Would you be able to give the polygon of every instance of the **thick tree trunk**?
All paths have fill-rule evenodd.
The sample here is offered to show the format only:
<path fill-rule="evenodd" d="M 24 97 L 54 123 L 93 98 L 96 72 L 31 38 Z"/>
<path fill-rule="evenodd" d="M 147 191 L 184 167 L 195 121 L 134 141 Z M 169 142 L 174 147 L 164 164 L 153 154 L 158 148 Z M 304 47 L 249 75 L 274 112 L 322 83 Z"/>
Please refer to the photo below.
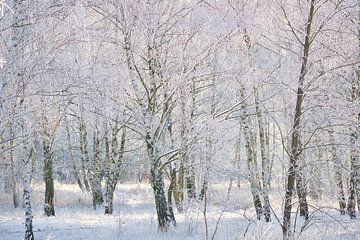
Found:
<path fill-rule="evenodd" d="M 45 197 L 44 214 L 47 216 L 55 216 L 54 201 L 54 190 L 53 169 L 53 165 L 52 156 L 49 143 L 45 139 L 43 142 L 44 163 L 44 172 L 45 192 Z"/>
<path fill-rule="evenodd" d="M 163 180 L 162 173 L 158 168 L 156 165 L 151 171 L 151 182 L 154 193 L 155 199 L 155 204 L 157 213 L 159 230 L 166 232 L 171 223 L 175 223 L 175 219 L 170 213 L 168 208 L 168 204 L 165 195 L 164 184 Z"/>
<path fill-rule="evenodd" d="M 108 183 L 106 186 L 105 204 L 105 214 L 110 215 L 114 214 L 113 213 L 113 203 L 114 191 L 114 187 L 112 186 Z"/>
<path fill-rule="evenodd" d="M 174 215 L 170 213 L 168 208 L 168 204 L 165 193 L 165 188 L 162 174 L 161 165 L 160 159 L 158 159 L 158 153 L 156 147 L 149 131 L 146 134 L 146 138 L 147 150 L 149 161 L 151 165 L 151 171 L 150 169 L 151 179 L 151 184 L 153 189 L 156 209 L 158 221 L 159 231 L 166 232 L 171 224 L 177 225 L 176 224 Z"/>

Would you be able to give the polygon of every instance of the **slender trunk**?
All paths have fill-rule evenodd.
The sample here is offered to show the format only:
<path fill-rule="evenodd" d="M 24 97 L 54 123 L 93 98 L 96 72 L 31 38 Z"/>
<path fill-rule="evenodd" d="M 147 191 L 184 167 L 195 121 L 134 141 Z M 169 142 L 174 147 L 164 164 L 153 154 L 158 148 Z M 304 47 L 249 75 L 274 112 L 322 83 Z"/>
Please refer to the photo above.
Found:
<path fill-rule="evenodd" d="M 355 168 L 354 163 L 352 156 L 351 157 L 350 163 L 351 171 L 350 176 L 349 193 L 348 204 L 347 208 L 347 212 L 351 219 L 355 219 L 356 217 L 356 209 L 355 211 L 356 205 L 356 192 L 355 187 L 357 183 L 356 176 Z"/>
<path fill-rule="evenodd" d="M 262 169 L 261 175 L 262 177 L 262 192 L 264 204 L 264 215 L 266 222 L 270 222 L 270 220 L 271 222 L 269 193 L 270 165 L 267 151 L 268 152 L 267 148 L 268 146 L 266 142 L 266 135 L 265 128 L 263 120 L 262 112 L 260 108 L 260 103 L 257 89 L 256 88 L 254 89 L 255 95 L 255 104 L 259 130 L 260 144 L 261 155 L 262 163 L 261 161 Z"/>
<path fill-rule="evenodd" d="M 202 187 L 200 193 L 199 199 L 202 201 L 205 197 L 206 193 L 208 189 L 209 181 L 209 177 L 212 159 L 213 157 L 213 149 L 214 139 L 212 135 L 212 132 L 211 127 L 208 122 L 207 124 L 206 122 L 206 128 L 205 132 L 207 133 L 206 142 L 205 164 L 205 172 Z M 216 88 L 215 89 L 216 81 L 216 77 L 215 73 L 216 63 L 217 59 L 215 54 L 215 56 L 213 66 L 213 70 L 211 82 L 211 89 L 210 106 L 210 110 L 209 114 L 210 118 L 213 118 L 215 112 L 216 104 L 215 100 Z M 195 93 L 195 86 L 194 84 L 193 90 Z M 195 107 L 195 101 L 193 104 L 194 104 Z M 195 83 L 195 79 L 194 82 Z"/>
<path fill-rule="evenodd" d="M 177 189 L 176 184 L 176 171 L 175 164 L 176 163 L 172 162 L 170 168 L 170 185 L 168 191 L 168 204 L 169 214 L 173 222 L 176 224 L 173 208 L 173 201 L 172 197 L 173 195 L 176 200 L 176 193 Z"/>
<path fill-rule="evenodd" d="M 208 225 L 207 210 L 207 194 L 205 191 L 204 196 L 204 205 L 203 214 L 204 218 L 205 230 L 205 240 L 208 240 L 209 238 L 209 229 Z"/>
<path fill-rule="evenodd" d="M 337 196 L 339 203 L 340 213 L 341 215 L 345 215 L 346 203 L 345 195 L 344 191 L 342 175 L 342 169 L 341 162 L 338 156 L 334 138 L 334 131 L 331 129 L 329 132 L 329 138 L 331 146 L 330 152 L 331 154 L 331 159 L 333 163 L 334 166 L 335 180 L 337 187 Z"/>
<path fill-rule="evenodd" d="M 356 201 L 355 203 L 355 198 L 357 198 L 358 209 L 360 212 L 360 149 L 360 143 L 359 139 L 360 129 L 360 111 L 358 106 L 360 106 L 360 65 L 355 70 L 355 75 L 352 81 L 351 88 L 352 88 L 351 95 L 351 101 L 355 107 L 355 111 L 353 112 L 354 126 L 350 128 L 351 135 L 350 138 L 350 163 L 351 167 L 350 184 L 350 195 L 348 201 L 348 213 L 351 218 L 356 218 L 355 209 Z M 358 45 L 360 49 L 360 27 L 358 23 L 357 27 Z M 358 12 L 358 17 L 357 22 L 360 23 L 360 12 Z M 359 54 L 356 55 L 359 57 Z"/>
<path fill-rule="evenodd" d="M 8 45 L 9 49 L 9 56 L 11 64 L 7 64 L 4 80 L 4 84 L 11 81 L 15 83 L 16 92 L 14 96 L 16 98 L 16 102 L 15 106 L 18 106 L 14 115 L 18 115 L 18 120 L 16 122 L 20 128 L 19 136 L 26 136 L 22 139 L 22 148 L 17 153 L 19 158 L 20 158 L 24 168 L 23 179 L 23 203 L 25 211 L 25 240 L 34 240 L 32 221 L 33 217 L 32 213 L 31 198 L 31 180 L 33 171 L 32 167 L 33 159 L 32 159 L 35 146 L 31 146 L 31 150 L 29 152 L 29 140 L 27 135 L 33 130 L 28 128 L 29 125 L 27 117 L 27 113 L 26 88 L 30 79 L 25 77 L 26 73 L 27 61 L 32 59 L 26 59 L 26 51 L 29 40 L 33 38 L 30 24 L 18 24 L 21 23 L 27 23 L 29 18 L 28 2 L 23 0 L 12 1 L 13 17 L 11 25 L 12 30 L 11 43 Z M 6 86 L 2 85 L 1 90 Z"/>
<path fill-rule="evenodd" d="M 90 188 L 88 176 L 89 178 L 90 176 L 89 172 L 88 174 L 89 160 L 88 150 L 87 139 L 87 134 L 86 127 L 84 123 L 82 117 L 80 120 L 80 125 L 79 129 L 80 133 L 80 146 L 81 158 L 82 176 L 83 182 L 86 190 L 88 191 L 92 190 Z"/>
<path fill-rule="evenodd" d="M 190 155 L 190 152 L 186 152 L 187 155 L 186 160 L 187 158 L 186 167 L 186 182 L 187 194 L 189 199 L 196 199 L 196 187 L 195 182 L 196 184 L 195 163 L 195 159 L 196 155 L 193 151 Z M 195 112 L 196 102 L 196 83 L 194 78 L 192 78 L 191 81 L 190 91 L 191 95 L 191 100 L 190 121 L 190 131 L 191 133 L 194 129 Z M 195 140 L 194 143 L 192 144 L 195 144 Z"/>
<path fill-rule="evenodd" d="M 311 43 L 310 38 L 311 32 L 311 28 L 315 10 L 315 0 L 311 0 L 310 10 L 309 11 L 306 29 L 306 33 L 303 52 L 302 66 L 301 67 L 300 74 L 298 82 L 298 87 L 294 119 L 292 133 L 291 141 L 291 145 L 290 166 L 287 175 L 287 180 L 285 198 L 284 208 L 283 229 L 283 239 L 285 240 L 290 239 L 291 235 L 291 228 L 290 230 L 291 220 L 292 198 L 295 185 L 296 178 L 300 176 L 295 173 L 298 168 L 298 160 L 301 153 L 300 146 L 300 123 L 302 112 L 302 106 L 304 98 L 304 89 L 303 89 L 305 77 L 307 72 L 309 52 Z M 306 220 L 308 217 L 308 213 L 304 209 L 303 213 Z M 303 193 L 302 199 L 306 199 L 306 194 Z"/>
<path fill-rule="evenodd" d="M 23 179 L 23 185 L 24 189 L 23 196 L 23 203 L 25 211 L 25 240 L 34 240 L 33 227 L 33 218 L 31 202 L 31 188 L 32 168 L 32 164 L 31 160 L 33 153 L 33 148 L 32 148 L 28 157 L 28 159 L 24 160 L 24 165 L 25 171 Z M 27 151 L 26 146 L 24 146 L 24 150 Z"/>
<path fill-rule="evenodd" d="M 177 183 L 177 195 L 175 200 L 177 209 L 180 212 L 184 211 L 183 210 L 184 191 L 185 183 L 186 178 L 185 177 L 187 171 L 188 153 L 188 142 L 186 137 L 187 131 L 186 107 L 186 101 L 184 88 L 186 88 L 186 86 L 185 86 L 180 89 L 181 97 L 181 112 L 182 116 L 180 124 L 180 128 L 181 150 L 179 154 L 180 158 L 180 160 Z"/>
<path fill-rule="evenodd" d="M 306 198 L 307 194 L 306 190 L 306 186 L 304 184 L 304 177 L 302 167 L 301 168 L 298 164 L 296 170 L 295 168 L 296 174 L 295 178 L 296 180 L 296 189 L 298 196 L 300 212 L 300 216 L 302 216 L 306 218 L 304 219 L 308 219 L 308 214 L 309 214 L 307 201 Z"/>
<path fill-rule="evenodd" d="M 187 194 L 189 199 L 196 199 L 196 194 L 195 179 L 195 175 L 194 162 L 193 157 L 194 159 L 194 154 L 192 154 L 191 158 L 188 162 L 186 170 L 186 182 Z"/>
<path fill-rule="evenodd" d="M 97 123 L 95 123 L 93 137 L 93 172 L 92 185 L 93 205 L 93 209 L 96 210 L 96 207 L 104 202 L 103 199 L 101 185 L 101 177 L 100 156 L 100 140 L 98 134 Z"/>
<path fill-rule="evenodd" d="M 297 192 L 299 205 L 300 215 L 301 216 L 305 217 L 306 221 L 308 218 L 308 213 L 309 215 L 308 209 L 307 198 L 306 200 L 307 192 L 306 187 L 304 183 L 304 177 L 303 168 L 304 154 L 300 153 L 297 159 L 297 163 L 295 167 L 295 171 L 296 191 Z M 299 149 L 302 149 L 301 141 L 299 137 L 298 146 L 299 144 Z"/>
<path fill-rule="evenodd" d="M 10 161 L 11 167 L 10 165 L 11 175 L 11 182 L 12 196 L 13 204 L 14 208 L 20 207 L 19 206 L 19 199 L 17 186 L 17 182 L 15 174 L 15 169 L 14 152 L 13 147 L 14 149 L 14 142 L 13 138 L 14 138 L 13 130 L 13 126 L 14 125 L 10 124 L 10 137 L 11 139 L 9 143 L 10 143 L 10 154 L 9 152 Z"/>
<path fill-rule="evenodd" d="M 179 212 L 183 212 L 183 208 L 184 192 L 185 172 L 184 161 L 185 163 L 186 152 L 182 150 L 180 152 L 180 164 L 179 169 L 176 175 L 177 175 L 177 179 L 175 179 L 176 183 L 176 193 L 174 197 L 175 199 L 175 204 L 178 211 Z"/>
<path fill-rule="evenodd" d="M 105 178 L 105 214 L 107 214 L 111 215 L 113 212 L 113 194 L 111 184 L 111 175 L 110 177 L 111 172 L 111 168 L 110 151 L 110 147 L 108 133 L 107 123 L 105 123 L 105 134 L 104 139 L 105 145 L 104 143 L 105 149 L 105 163 L 106 167 Z"/>
<path fill-rule="evenodd" d="M 208 167 L 205 171 L 203 182 L 201 188 L 201 190 L 199 196 L 199 200 L 202 201 L 203 201 L 206 193 L 208 189 L 208 178 L 209 170 Z"/>
<path fill-rule="evenodd" d="M 118 147 L 117 134 L 118 132 L 117 125 L 115 125 L 112 130 L 111 151 L 111 159 L 110 156 L 109 145 L 107 135 L 105 138 L 105 147 L 107 167 L 106 168 L 106 183 L 105 214 L 109 214 L 109 215 L 113 214 L 113 197 L 115 189 L 116 189 L 117 183 L 121 175 L 124 168 L 122 168 L 122 163 L 124 155 L 125 150 L 126 136 L 126 129 L 124 125 L 123 128 L 120 141 L 120 148 L 118 154 Z"/>
<path fill-rule="evenodd" d="M 106 183 L 105 214 L 109 214 L 109 215 L 113 214 L 113 198 L 114 190 L 116 186 L 115 177 L 115 167 L 116 161 L 118 154 L 118 125 L 116 124 L 112 127 L 111 134 L 111 150 L 110 152 L 109 140 L 106 134 L 105 139 L 105 149 L 107 166 L 106 175 Z"/>
<path fill-rule="evenodd" d="M 259 220 L 261 219 L 262 211 L 262 205 L 260 197 L 258 180 L 259 180 L 255 165 L 256 163 L 254 156 L 254 151 L 253 140 L 251 134 L 251 130 L 249 124 L 250 124 L 249 117 L 247 111 L 247 106 L 244 102 L 241 106 L 242 112 L 242 116 L 241 118 L 245 143 L 246 156 L 247 160 L 248 173 L 248 177 L 250 184 L 253 201 L 256 212 L 257 218 Z M 244 86 L 240 86 L 240 94 L 241 98 L 245 99 L 245 91 Z"/>
<path fill-rule="evenodd" d="M 68 151 L 70 156 L 71 164 L 72 162 L 73 173 L 77 183 L 79 187 L 83 192 L 84 188 L 84 187 L 81 181 L 76 164 L 74 155 L 73 150 L 73 148 L 71 142 L 71 136 L 69 124 L 67 120 L 67 115 L 65 115 L 64 119 L 65 123 L 65 127 L 67 140 L 68 146 Z"/>
<path fill-rule="evenodd" d="M 174 224 L 176 224 L 175 217 L 173 209 L 173 203 L 172 196 L 174 196 L 175 202 L 178 210 L 180 213 L 183 209 L 182 208 L 182 203 L 180 200 L 179 195 L 177 191 L 178 190 L 177 185 L 177 175 L 176 162 L 172 161 L 170 164 L 170 185 L 168 191 L 168 205 L 170 217 L 171 217 Z M 174 138 L 173 134 L 172 125 L 171 115 L 170 113 L 166 122 L 167 126 L 167 131 L 169 136 L 170 142 L 170 148 L 173 152 L 174 148 Z M 169 102 L 165 102 L 163 114 L 165 114 L 169 109 Z M 164 99 L 168 99 L 167 92 L 165 90 Z M 166 140 L 164 139 L 165 144 L 166 144 Z"/>
<path fill-rule="evenodd" d="M 235 146 L 235 157 L 232 163 L 233 171 L 233 172 L 231 175 L 228 189 L 227 194 L 227 200 L 230 201 L 230 196 L 233 185 L 233 181 L 236 180 L 237 184 L 237 185 L 240 189 L 240 178 L 239 174 L 240 168 L 241 154 L 240 150 L 241 146 L 241 130 L 239 127 L 238 135 L 236 139 Z"/>
<path fill-rule="evenodd" d="M 359 146 L 358 142 L 359 140 L 359 136 L 358 136 L 360 129 L 360 113 L 358 116 L 358 126 L 357 126 L 353 129 L 352 130 L 350 138 L 350 144 L 351 148 L 350 153 L 350 166 L 351 170 L 350 177 L 350 182 L 349 191 L 350 195 L 348 199 L 348 206 L 347 211 L 351 219 L 355 219 L 356 217 L 356 203 L 358 204 L 358 208 L 359 208 L 360 202 L 360 165 Z"/>

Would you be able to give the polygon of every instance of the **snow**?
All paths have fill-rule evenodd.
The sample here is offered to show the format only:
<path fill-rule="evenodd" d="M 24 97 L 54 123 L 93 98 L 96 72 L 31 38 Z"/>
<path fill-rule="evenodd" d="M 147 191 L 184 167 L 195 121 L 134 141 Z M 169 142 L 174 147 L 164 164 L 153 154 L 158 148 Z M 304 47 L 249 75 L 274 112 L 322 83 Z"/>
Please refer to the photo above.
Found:
<path fill-rule="evenodd" d="M 87 193 L 83 194 L 76 185 L 56 184 L 56 217 L 44 217 L 42 208 L 43 196 L 43 185 L 33 185 L 32 204 L 34 208 L 34 229 L 35 239 L 53 240 L 108 239 L 125 239 L 129 240 L 138 239 L 144 240 L 171 239 L 177 240 L 196 239 L 203 240 L 205 235 L 204 228 L 203 203 L 195 202 L 186 204 L 184 213 L 179 213 L 175 211 L 178 224 L 176 228 L 171 228 L 167 234 L 157 232 L 157 221 L 152 196 L 152 191 L 149 184 L 126 183 L 128 184 L 120 184 L 115 193 L 114 204 L 114 216 L 107 216 L 103 214 L 103 208 L 93 211 L 91 204 L 91 195 Z M 226 196 L 227 184 L 211 184 L 207 215 L 209 226 L 209 238 L 225 240 L 246 239 L 256 240 L 260 239 L 269 240 L 282 238 L 281 226 L 273 215 L 271 224 L 255 220 L 249 189 L 244 183 L 240 189 L 234 187 L 231 197 L 231 201 L 224 201 L 221 196 Z M 304 222 L 298 217 L 296 225 L 296 239 L 308 239 L 341 240 L 360 239 L 360 220 L 350 220 L 348 216 L 340 216 L 336 210 L 331 208 L 324 208 L 320 210 L 312 209 L 314 213 L 306 229 L 299 235 L 300 230 Z M 9 203 L 10 196 L 2 194 L 0 198 L 0 240 L 6 240 L 23 239 L 24 233 L 24 209 L 13 209 Z M 277 203 L 272 198 L 273 207 L 281 221 L 281 202 Z M 214 234 L 218 221 L 218 228 Z"/>

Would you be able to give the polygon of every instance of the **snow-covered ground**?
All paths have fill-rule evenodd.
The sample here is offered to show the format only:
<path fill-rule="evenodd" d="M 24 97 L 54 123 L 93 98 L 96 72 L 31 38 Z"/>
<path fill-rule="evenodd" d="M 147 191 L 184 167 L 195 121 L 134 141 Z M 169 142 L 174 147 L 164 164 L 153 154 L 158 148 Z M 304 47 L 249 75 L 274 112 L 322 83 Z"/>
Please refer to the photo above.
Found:
<path fill-rule="evenodd" d="M 187 203 L 183 213 L 176 212 L 177 227 L 172 229 L 166 234 L 158 233 L 151 188 L 148 184 L 120 184 L 116 192 L 114 204 L 115 211 L 113 216 L 107 216 L 103 214 L 103 209 L 93 210 L 91 204 L 91 196 L 87 193 L 83 195 L 76 185 L 70 185 L 56 184 L 56 217 L 44 217 L 42 208 L 43 196 L 43 186 L 34 185 L 32 200 L 34 211 L 34 227 L 35 239 L 73 240 L 82 239 L 124 239 L 128 240 L 139 239 L 143 240 L 162 239 L 205 239 L 204 203 Z M 253 213 L 250 194 L 245 185 L 241 189 L 233 188 L 230 202 L 217 196 L 225 196 L 226 184 L 212 185 L 208 198 L 209 202 L 207 207 L 206 216 L 208 223 L 208 233 L 209 239 L 255 239 L 281 239 L 281 212 L 280 208 L 281 202 L 277 202 L 273 199 L 273 207 L 278 214 L 279 221 L 273 216 L 272 223 L 267 223 L 256 221 Z M 304 227 L 304 223 L 299 217 L 296 223 L 296 239 L 313 239 L 336 240 L 360 239 L 360 220 L 351 220 L 346 216 L 340 216 L 336 210 L 327 207 L 315 211 L 311 217 L 311 221 Z M 0 194 L 0 240 L 15 240 L 23 238 L 24 213 L 22 209 L 12 209 L 10 202 L 10 195 Z M 333 204 L 326 201 L 322 204 L 329 206 Z M 301 227 L 305 228 L 301 233 Z"/>

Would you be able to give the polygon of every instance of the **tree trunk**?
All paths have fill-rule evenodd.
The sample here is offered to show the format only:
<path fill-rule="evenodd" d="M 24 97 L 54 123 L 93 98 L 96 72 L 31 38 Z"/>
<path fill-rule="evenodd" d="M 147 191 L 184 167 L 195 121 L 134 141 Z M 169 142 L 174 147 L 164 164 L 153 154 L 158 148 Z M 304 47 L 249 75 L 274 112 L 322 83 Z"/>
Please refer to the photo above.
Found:
<path fill-rule="evenodd" d="M 295 175 L 296 181 L 296 189 L 298 196 L 300 212 L 300 216 L 304 216 L 307 221 L 309 215 L 308 206 L 306 198 L 307 194 L 306 190 L 306 186 L 304 184 L 304 179 L 302 167 L 300 169 L 299 165 L 296 165 L 296 170 L 295 168 L 296 173 L 296 177 Z"/>
<path fill-rule="evenodd" d="M 357 107 L 353 113 L 354 126 L 350 128 L 351 135 L 350 136 L 350 164 L 351 168 L 350 183 L 350 195 L 348 201 L 348 213 L 351 218 L 356 218 L 355 210 L 356 200 L 357 197 L 358 210 L 360 211 L 360 149 L 360 141 L 359 137 L 360 131 L 360 111 L 358 107 L 360 104 L 360 66 L 357 66 L 355 70 L 355 75 L 352 81 L 351 88 L 351 102 Z M 360 26 L 357 24 L 358 47 L 360 48 Z M 358 16 L 360 19 L 360 12 L 358 12 Z"/>
<path fill-rule="evenodd" d="M 358 121 L 357 126 L 353 129 L 352 130 L 350 138 L 350 148 L 351 146 L 350 155 L 350 166 L 351 170 L 350 177 L 350 182 L 349 191 L 350 195 L 348 201 L 348 206 L 347 211 L 351 219 L 355 219 L 356 217 L 356 201 L 359 209 L 360 201 L 360 166 L 359 147 L 358 140 L 359 142 L 360 120 L 360 114 L 358 114 Z"/>
<path fill-rule="evenodd" d="M 113 203 L 114 191 L 114 187 L 109 184 L 107 184 L 106 187 L 105 204 L 105 214 L 110 215 L 114 214 L 113 213 Z"/>
<path fill-rule="evenodd" d="M 31 148 L 28 158 L 23 160 L 25 171 L 23 179 L 23 185 L 24 189 L 23 196 L 23 201 L 25 212 L 25 240 L 34 240 L 33 227 L 33 220 L 32 222 L 33 216 L 32 212 L 31 199 L 31 189 L 32 167 L 32 163 L 31 159 L 33 154 L 33 148 Z M 27 151 L 26 146 L 24 146 L 25 153 Z"/>
<path fill-rule="evenodd" d="M 170 185 L 168 191 L 168 204 L 169 214 L 172 219 L 173 223 L 176 224 L 176 223 L 174 216 L 173 205 L 173 201 L 172 197 L 173 195 L 176 200 L 176 193 L 177 189 L 176 182 L 176 171 L 175 164 L 176 163 L 172 162 L 170 168 Z"/>
<path fill-rule="evenodd" d="M 168 205 L 165 193 L 165 189 L 163 179 L 160 159 L 158 159 L 158 155 L 157 150 L 155 145 L 154 147 L 154 140 L 150 136 L 150 132 L 146 132 L 146 137 L 147 151 L 151 166 L 150 175 L 151 173 L 151 184 L 153 189 L 157 214 L 159 230 L 163 232 L 166 232 L 171 223 L 176 224 L 174 216 L 169 212 Z"/>
<path fill-rule="evenodd" d="M 196 195 L 195 178 L 195 171 L 193 162 L 192 157 L 188 162 L 186 170 L 186 182 L 187 194 L 189 199 L 196 199 Z M 194 157 L 193 153 L 192 156 L 193 157 Z"/>
<path fill-rule="evenodd" d="M 64 117 L 66 134 L 68 145 L 68 151 L 70 156 L 71 164 L 72 162 L 73 173 L 75 178 L 78 185 L 82 192 L 84 189 L 84 187 L 81 181 L 78 171 L 74 156 L 73 149 L 71 142 L 71 136 L 69 124 L 67 120 L 67 116 L 66 113 Z"/>
<path fill-rule="evenodd" d="M 104 202 L 103 199 L 101 185 L 101 177 L 100 156 L 100 140 L 98 134 L 97 124 L 96 122 L 94 127 L 93 146 L 93 170 L 92 185 L 93 205 L 93 209 L 96 210 L 96 207 Z"/>
<path fill-rule="evenodd" d="M 329 138 L 331 146 L 331 150 L 330 151 L 331 155 L 331 159 L 333 163 L 334 166 L 335 180 L 337 187 L 337 197 L 339 202 L 340 214 L 345 216 L 346 202 L 344 190 L 342 176 L 342 169 L 341 162 L 338 156 L 334 138 L 334 132 L 331 128 L 329 134 Z"/>
<path fill-rule="evenodd" d="M 175 219 L 171 216 L 169 212 L 168 205 L 165 195 L 163 178 L 162 176 L 162 172 L 158 169 L 157 165 L 156 167 L 155 165 L 151 171 L 151 179 L 152 187 L 154 192 L 155 200 L 155 204 L 157 213 L 159 230 L 163 231 L 161 232 L 166 232 L 171 223 L 175 223 L 174 221 Z"/>
<path fill-rule="evenodd" d="M 116 159 L 117 159 L 118 143 L 117 134 L 118 136 L 118 127 L 116 123 L 112 128 L 111 133 L 111 152 L 109 148 L 110 147 L 109 140 L 106 133 L 105 137 L 105 141 L 106 165 L 107 163 L 106 172 L 106 183 L 105 204 L 105 214 L 112 215 L 113 213 L 113 196 L 116 185 L 114 178 Z"/>
<path fill-rule="evenodd" d="M 196 156 L 194 152 L 191 153 L 191 155 L 189 151 L 185 154 L 187 154 L 186 159 L 187 160 L 186 165 L 186 182 L 187 194 L 189 199 L 196 199 L 196 187 L 195 182 L 196 184 L 195 163 L 195 156 Z M 194 78 L 192 78 L 191 81 L 190 91 L 191 95 L 191 102 L 190 117 L 190 121 L 189 123 L 190 127 L 190 132 L 195 129 L 194 128 L 195 108 L 196 95 L 195 90 L 196 92 L 196 83 Z M 186 149 L 189 150 L 189 148 Z"/>
<path fill-rule="evenodd" d="M 262 192 L 264 204 L 264 215 L 266 222 L 270 222 L 271 220 L 271 215 L 269 195 L 269 189 L 270 169 L 270 164 L 268 156 L 268 152 L 267 148 L 268 146 L 266 142 L 266 136 L 265 125 L 263 119 L 262 112 L 260 108 L 260 103 L 257 89 L 255 88 L 254 87 L 255 97 L 255 104 L 259 130 L 260 144 L 261 155 L 262 163 Z"/>
<path fill-rule="evenodd" d="M 256 161 L 254 158 L 254 146 L 252 146 L 253 142 L 253 138 L 249 124 L 250 124 L 246 103 L 241 104 L 242 115 L 241 119 L 242 123 L 243 131 L 245 142 L 245 146 L 247 162 L 248 172 L 248 177 L 250 184 L 253 201 L 256 212 L 257 218 L 259 220 L 261 219 L 262 211 L 262 206 L 259 189 L 260 185 L 258 184 L 259 178 L 256 170 L 257 166 L 256 165 Z M 244 86 L 240 86 L 240 95 L 242 99 L 245 99 L 245 91 Z"/>
<path fill-rule="evenodd" d="M 90 187 L 88 178 L 89 176 L 88 172 L 89 162 L 88 148 L 87 141 L 87 134 L 86 127 L 84 123 L 82 117 L 80 120 L 80 125 L 79 129 L 80 133 L 80 145 L 81 159 L 82 177 L 84 185 L 86 190 L 89 191 L 91 190 Z"/>
<path fill-rule="evenodd" d="M 107 163 L 106 172 L 106 183 L 105 206 L 105 214 L 109 214 L 109 215 L 113 214 L 113 197 L 116 186 L 123 169 L 121 169 L 125 150 L 126 136 L 126 129 L 124 125 L 120 141 L 120 148 L 118 154 L 118 144 L 117 137 L 118 129 L 116 124 L 112 129 L 111 144 L 111 156 L 110 158 L 109 144 L 107 134 L 105 138 L 106 165 Z"/>
<path fill-rule="evenodd" d="M 305 77 L 307 72 L 307 69 L 309 53 L 311 43 L 310 39 L 312 22 L 313 20 L 315 8 L 315 0 L 311 0 L 311 2 L 306 28 L 306 33 L 303 52 L 302 66 L 301 67 L 300 74 L 298 82 L 298 87 L 296 103 L 295 108 L 295 113 L 292 132 L 291 142 L 291 146 L 290 165 L 287 175 L 288 175 L 286 188 L 284 208 L 283 229 L 283 239 L 286 240 L 291 238 L 291 218 L 292 200 L 293 192 L 295 185 L 295 181 L 297 177 L 300 180 L 301 175 L 297 175 L 296 172 L 298 169 L 298 160 L 301 153 L 300 146 L 300 123 L 302 112 L 302 106 L 304 98 L 304 89 L 303 89 Z M 308 217 L 308 211 L 307 213 L 304 208 L 302 214 L 304 214 L 306 220 Z M 302 199 L 306 199 L 306 194 L 300 190 Z M 299 184 L 303 183 L 299 180 Z"/>
<path fill-rule="evenodd" d="M 10 154 L 9 152 L 10 161 L 11 167 L 10 165 L 11 175 L 11 183 L 12 197 L 14 209 L 15 208 L 19 207 L 19 197 L 17 185 L 17 182 L 15 174 L 15 169 L 14 152 L 13 147 L 14 149 L 14 143 L 13 136 L 14 138 L 13 130 L 13 126 L 11 123 L 10 128 L 10 137 L 11 139 L 9 143 L 10 143 Z"/>
<path fill-rule="evenodd" d="M 53 165 L 52 156 L 49 143 L 44 139 L 43 143 L 44 163 L 44 172 L 45 192 L 45 197 L 44 214 L 47 216 L 55 216 L 54 203 L 54 191 L 53 170 Z"/>

